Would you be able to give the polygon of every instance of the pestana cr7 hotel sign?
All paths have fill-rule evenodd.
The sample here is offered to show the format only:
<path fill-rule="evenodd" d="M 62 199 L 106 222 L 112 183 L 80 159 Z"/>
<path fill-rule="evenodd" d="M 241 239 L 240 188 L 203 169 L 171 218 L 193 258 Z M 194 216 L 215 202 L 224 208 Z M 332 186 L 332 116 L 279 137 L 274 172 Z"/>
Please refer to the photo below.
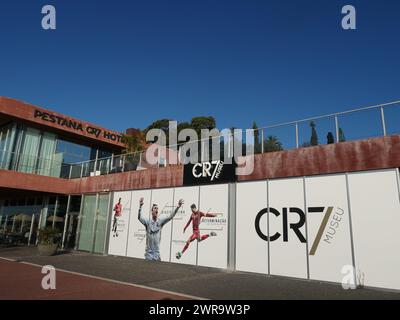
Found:
<path fill-rule="evenodd" d="M 46 112 L 38 110 L 34 110 L 34 118 L 38 118 L 45 121 L 56 124 L 61 127 L 66 127 L 78 131 L 85 132 L 98 138 L 102 138 L 117 142 L 121 142 L 122 136 L 108 131 L 103 130 L 99 128 L 88 125 L 75 120 L 65 118 L 61 116 L 56 115 Z"/>

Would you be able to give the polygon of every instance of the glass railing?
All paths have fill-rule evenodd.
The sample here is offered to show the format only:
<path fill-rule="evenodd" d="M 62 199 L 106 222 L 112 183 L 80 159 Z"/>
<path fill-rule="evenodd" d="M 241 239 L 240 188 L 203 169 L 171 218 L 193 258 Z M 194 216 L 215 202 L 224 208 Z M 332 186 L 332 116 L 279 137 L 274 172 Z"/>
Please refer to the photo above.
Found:
<path fill-rule="evenodd" d="M 272 152 L 317 146 L 390 135 L 400 134 L 400 101 L 380 105 L 367 107 L 280 124 L 260 128 L 252 131 L 251 138 L 255 154 Z M 0 151 L 0 169 L 5 169 L 50 176 L 72 179 L 104 175 L 122 172 L 141 170 L 153 167 L 160 167 L 181 164 L 184 154 L 188 155 L 188 148 L 179 145 L 169 146 L 156 164 L 151 164 L 146 160 L 146 152 L 140 152 L 125 154 L 89 161 L 70 164 L 61 163 L 53 160 L 14 154 Z M 245 132 L 241 141 L 231 135 L 218 136 L 213 138 L 191 142 L 199 147 L 199 159 L 203 160 L 208 153 L 212 159 L 221 159 L 224 155 L 233 156 L 235 145 L 241 147 L 241 153 L 245 154 Z M 216 139 L 220 149 L 213 152 L 211 145 Z M 175 151 L 168 155 L 170 150 L 179 150 Z M 172 153 L 174 161 L 169 158 Z"/>

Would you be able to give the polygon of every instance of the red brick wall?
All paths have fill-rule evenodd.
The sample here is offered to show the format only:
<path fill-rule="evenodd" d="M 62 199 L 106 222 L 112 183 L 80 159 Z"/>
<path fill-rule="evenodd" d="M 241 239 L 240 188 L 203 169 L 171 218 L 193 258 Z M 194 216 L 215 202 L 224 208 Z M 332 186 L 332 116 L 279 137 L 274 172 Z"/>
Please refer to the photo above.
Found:
<path fill-rule="evenodd" d="M 385 137 L 320 146 L 264 154 L 255 156 L 255 165 L 253 174 L 246 176 L 240 176 L 238 180 L 243 181 L 303 176 L 370 170 L 400 167 L 400 135 Z"/>
<path fill-rule="evenodd" d="M 400 135 L 395 136 L 321 146 L 264 154 L 255 156 L 255 169 L 253 174 L 239 177 L 239 181 L 244 181 L 314 175 L 380 169 L 400 167 Z M 64 194 L 77 194 L 99 192 L 107 190 L 114 191 L 136 189 L 159 188 L 181 186 L 183 182 L 183 166 L 171 166 L 164 168 L 154 168 L 146 170 L 112 174 L 104 176 L 90 177 L 81 179 L 67 180 L 22 173 L 11 171 L 0 170 L 0 188 L 8 188 Z"/>

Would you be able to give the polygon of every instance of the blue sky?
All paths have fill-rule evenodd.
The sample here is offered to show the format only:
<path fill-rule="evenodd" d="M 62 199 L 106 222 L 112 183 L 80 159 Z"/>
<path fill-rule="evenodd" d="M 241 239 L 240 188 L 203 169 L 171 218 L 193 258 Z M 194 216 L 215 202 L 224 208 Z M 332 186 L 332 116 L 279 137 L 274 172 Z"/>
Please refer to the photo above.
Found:
<path fill-rule="evenodd" d="M 249 128 L 254 120 L 261 126 L 400 99 L 400 2 L 396 0 L 341 1 L 333 0 L 276 1 L 260 0 L 226 1 L 216 0 L 122 1 L 65 0 L 61 1 L 3 0 L 0 5 L 1 72 L 0 83 L 0 94 L 29 102 L 113 129 L 123 131 L 129 127 L 143 128 L 156 119 L 171 118 L 183 121 L 202 115 L 215 117 L 219 128 L 232 127 Z M 41 9 L 44 4 L 54 4 L 57 10 L 57 31 L 44 31 L 41 27 Z M 351 3 L 357 8 L 357 31 L 344 31 L 341 27 L 341 7 Z"/>

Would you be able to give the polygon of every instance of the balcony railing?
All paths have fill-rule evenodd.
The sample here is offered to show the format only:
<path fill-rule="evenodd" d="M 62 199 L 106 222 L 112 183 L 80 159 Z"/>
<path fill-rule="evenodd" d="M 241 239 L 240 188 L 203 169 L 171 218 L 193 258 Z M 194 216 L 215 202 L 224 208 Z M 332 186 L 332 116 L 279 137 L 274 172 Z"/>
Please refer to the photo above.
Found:
<path fill-rule="evenodd" d="M 256 154 L 316 146 L 390 135 L 400 134 L 400 101 L 367 107 L 295 121 L 264 127 L 252 131 L 253 145 Z M 72 179 L 130 171 L 141 170 L 151 167 L 147 162 L 145 152 L 138 152 L 71 164 L 62 163 L 55 160 L 4 152 L 0 151 L 0 169 L 5 169 L 50 176 Z M 220 146 L 220 154 L 212 156 L 218 158 L 226 152 L 233 156 L 233 139 L 230 133 L 229 136 L 219 136 L 215 138 L 200 140 L 191 142 L 199 146 L 202 152 L 207 144 L 211 144 L 212 140 L 216 138 Z M 154 166 L 169 166 L 168 157 L 160 157 L 159 162 Z M 181 144 L 168 147 L 178 150 L 178 162 L 181 158 Z"/>

